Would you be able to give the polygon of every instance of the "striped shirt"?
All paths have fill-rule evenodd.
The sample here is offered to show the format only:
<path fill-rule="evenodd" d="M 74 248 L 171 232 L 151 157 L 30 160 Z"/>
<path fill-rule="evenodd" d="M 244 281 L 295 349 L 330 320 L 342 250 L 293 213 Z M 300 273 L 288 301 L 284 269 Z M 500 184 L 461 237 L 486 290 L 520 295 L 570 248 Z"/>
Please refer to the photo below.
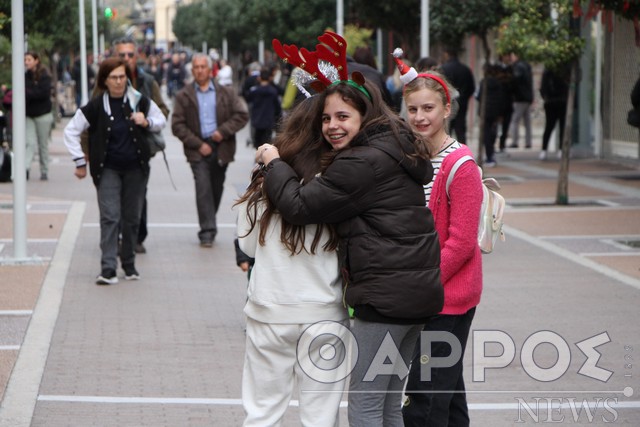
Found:
<path fill-rule="evenodd" d="M 461 144 L 457 140 L 453 139 L 451 143 L 450 143 L 439 152 L 431 160 L 433 168 L 433 179 L 428 184 L 424 186 L 424 189 L 426 204 L 428 206 L 431 193 L 433 185 L 435 181 L 438 176 L 442 163 L 445 157 L 452 152 L 461 147 Z"/>

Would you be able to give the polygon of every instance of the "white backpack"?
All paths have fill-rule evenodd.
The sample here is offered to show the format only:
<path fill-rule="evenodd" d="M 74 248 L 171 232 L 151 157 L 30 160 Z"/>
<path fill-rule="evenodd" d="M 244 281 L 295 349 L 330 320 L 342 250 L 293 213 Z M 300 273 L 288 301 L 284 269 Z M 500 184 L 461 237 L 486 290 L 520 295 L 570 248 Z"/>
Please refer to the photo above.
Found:
<path fill-rule="evenodd" d="M 496 191 L 500 191 L 500 184 L 493 178 L 482 178 L 483 174 L 482 169 L 478 166 L 483 186 L 483 198 L 480 213 L 478 232 L 478 243 L 482 253 L 487 254 L 492 252 L 496 241 L 499 236 L 505 242 L 505 236 L 502 229 L 503 225 L 503 216 L 505 204 L 505 199 Z M 456 161 L 449 174 L 446 184 L 446 193 L 449 198 L 449 187 L 458 168 L 467 161 L 475 161 L 471 156 L 465 155 Z"/>

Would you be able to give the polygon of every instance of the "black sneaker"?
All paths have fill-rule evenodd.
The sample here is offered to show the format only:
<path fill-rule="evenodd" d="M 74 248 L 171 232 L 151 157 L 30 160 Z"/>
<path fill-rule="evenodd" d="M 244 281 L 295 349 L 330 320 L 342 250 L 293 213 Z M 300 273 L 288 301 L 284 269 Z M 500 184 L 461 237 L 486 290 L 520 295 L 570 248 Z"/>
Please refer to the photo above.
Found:
<path fill-rule="evenodd" d="M 146 253 L 146 249 L 143 243 L 137 243 L 134 250 L 136 254 L 144 254 Z"/>
<path fill-rule="evenodd" d="M 97 275 L 96 284 L 101 285 L 107 285 L 114 284 L 118 283 L 118 279 L 114 270 L 103 270 L 101 274 L 98 277 Z"/>
<path fill-rule="evenodd" d="M 123 268 L 125 272 L 125 280 L 130 280 L 128 281 L 135 280 L 139 280 L 140 276 L 134 266 L 128 266 L 124 267 L 123 265 Z"/>

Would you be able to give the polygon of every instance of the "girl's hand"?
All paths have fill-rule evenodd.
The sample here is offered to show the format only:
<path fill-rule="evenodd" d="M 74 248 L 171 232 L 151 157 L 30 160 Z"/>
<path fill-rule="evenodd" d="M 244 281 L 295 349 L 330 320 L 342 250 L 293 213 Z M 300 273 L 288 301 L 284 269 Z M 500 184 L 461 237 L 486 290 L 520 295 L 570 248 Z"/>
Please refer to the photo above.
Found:
<path fill-rule="evenodd" d="M 256 163 L 267 165 L 274 159 L 279 158 L 279 154 L 278 149 L 274 146 L 270 144 L 262 144 L 257 150 L 255 158 Z"/>

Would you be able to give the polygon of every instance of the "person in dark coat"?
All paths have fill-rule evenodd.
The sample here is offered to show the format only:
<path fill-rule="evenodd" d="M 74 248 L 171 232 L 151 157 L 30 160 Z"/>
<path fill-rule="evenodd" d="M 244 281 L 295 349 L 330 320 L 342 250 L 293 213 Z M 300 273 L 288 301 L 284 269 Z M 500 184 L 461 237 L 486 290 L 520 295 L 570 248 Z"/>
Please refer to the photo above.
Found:
<path fill-rule="evenodd" d="M 480 83 L 477 97 L 478 101 L 478 113 L 481 119 L 484 119 L 482 140 L 485 150 L 486 159 L 485 164 L 486 167 L 492 167 L 496 166 L 495 154 L 495 142 L 497 137 L 498 129 L 504 117 L 504 107 L 507 97 L 505 89 L 499 79 L 500 67 L 497 65 L 486 64 L 484 67 L 485 74 L 484 78 Z M 482 117 L 483 99 L 484 97 L 484 118 Z"/>
<path fill-rule="evenodd" d="M 244 127 L 250 118 L 246 104 L 231 87 L 219 85 L 211 75 L 212 59 L 206 54 L 199 53 L 193 55 L 191 63 L 194 83 L 186 86 L 176 94 L 171 122 L 173 134 L 182 142 L 185 156 L 190 165 L 194 178 L 196 202 L 199 224 L 198 237 L 202 248 L 211 248 L 218 231 L 216 216 L 222 198 L 228 165 L 234 160 L 236 149 L 236 133 Z"/>
<path fill-rule="evenodd" d="M 29 178 L 29 170 L 37 149 L 40 165 L 40 180 L 48 181 L 49 147 L 49 142 L 53 121 L 51 94 L 52 82 L 50 74 L 46 68 L 42 65 L 38 54 L 34 52 L 27 52 L 24 57 L 25 65 L 25 89 L 26 103 L 25 107 L 26 119 L 25 150 L 25 164 L 27 179 Z"/>
<path fill-rule="evenodd" d="M 501 54 L 499 62 L 498 61 L 499 71 L 498 78 L 502 85 L 505 96 L 504 105 L 500 108 L 503 113 L 503 118 L 500 127 L 499 148 L 500 152 L 504 152 L 506 149 L 506 140 L 509 134 L 510 123 L 513 111 L 513 98 L 512 91 L 513 71 L 509 54 Z"/>
<path fill-rule="evenodd" d="M 522 120 L 525 126 L 525 148 L 532 148 L 531 107 L 534 99 L 532 70 L 530 64 L 524 60 L 516 53 L 512 51 L 511 56 L 513 71 L 512 89 L 513 99 L 513 112 L 510 127 L 510 134 L 512 138 L 512 142 L 509 148 L 518 148 L 519 132 L 519 125 Z"/>
<path fill-rule="evenodd" d="M 559 149 L 563 140 L 568 100 L 569 88 L 570 68 L 566 66 L 561 66 L 556 69 L 546 68 L 543 73 L 541 82 L 540 93 L 544 101 L 545 119 L 545 127 L 543 135 L 542 148 L 539 157 L 542 161 L 547 158 L 547 151 L 550 138 L 554 128 L 558 123 L 559 127 Z"/>
<path fill-rule="evenodd" d="M 251 125 L 254 129 L 253 145 L 256 149 L 261 145 L 270 141 L 278 120 L 281 115 L 281 107 L 278 90 L 271 82 L 271 72 L 266 69 L 262 69 L 258 80 L 258 84 L 254 86 L 248 91 L 246 99 L 251 105 L 250 113 L 251 121 Z"/>
<path fill-rule="evenodd" d="M 475 91 L 475 82 L 473 74 L 470 68 L 459 61 L 456 49 L 448 48 L 444 54 L 444 59 L 440 69 L 450 83 L 460 93 L 456 100 L 459 105 L 458 111 L 450 122 L 451 133 L 455 133 L 457 140 L 461 143 L 466 144 L 467 119 L 467 113 L 469 100 Z"/>
<path fill-rule="evenodd" d="M 366 47 L 360 47 L 355 50 L 353 57 L 347 55 L 347 65 L 349 73 L 356 71 L 360 72 L 364 76 L 367 81 L 376 85 L 380 91 L 383 99 L 386 104 L 392 108 L 394 107 L 394 102 L 386 84 L 386 80 L 384 76 L 377 68 L 376 63 L 370 48 Z"/>

